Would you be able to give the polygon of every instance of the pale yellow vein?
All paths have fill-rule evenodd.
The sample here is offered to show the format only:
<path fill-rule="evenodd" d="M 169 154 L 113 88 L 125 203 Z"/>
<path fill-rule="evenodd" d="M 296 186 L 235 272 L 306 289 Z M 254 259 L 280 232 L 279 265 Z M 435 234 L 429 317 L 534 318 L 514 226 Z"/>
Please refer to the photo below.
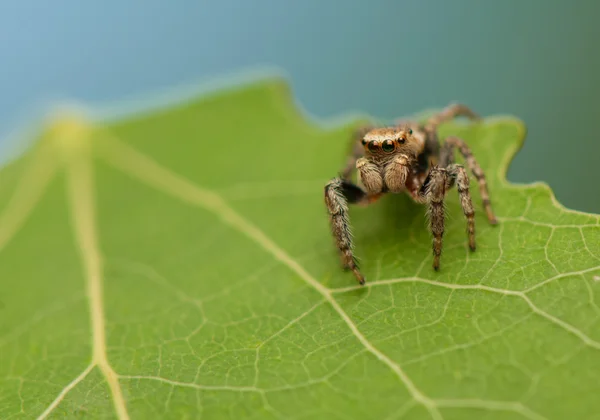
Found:
<path fill-rule="evenodd" d="M 550 223 L 540 222 L 528 219 L 522 216 L 518 217 L 500 217 L 496 218 L 501 222 L 508 223 L 523 223 L 528 224 L 533 226 L 544 227 L 549 228 L 553 230 L 558 229 L 579 229 L 587 227 L 594 227 L 597 225 L 591 224 L 561 224 L 555 225 Z"/>
<path fill-rule="evenodd" d="M 38 416 L 37 420 L 42 420 L 46 418 L 59 405 L 70 391 L 81 382 L 85 379 L 90 372 L 95 366 L 94 364 L 90 364 L 86 369 L 65 387 L 61 391 L 57 397 L 53 401 L 46 409 L 43 413 Z"/>
<path fill-rule="evenodd" d="M 580 235 L 581 237 L 585 248 L 592 258 L 596 259 L 596 260 L 600 261 L 600 258 L 594 254 L 590 248 L 589 248 L 585 235 L 582 228 L 586 226 L 583 226 L 579 228 Z"/>
<path fill-rule="evenodd" d="M 375 287 L 385 285 L 413 282 L 423 283 L 445 288 L 456 290 L 477 290 L 519 297 L 524 300 L 535 313 L 543 317 L 567 331 L 576 336 L 587 345 L 593 348 L 600 350 L 600 342 L 592 339 L 583 332 L 570 324 L 552 315 L 535 305 L 531 299 L 526 295 L 527 291 L 518 291 L 502 289 L 478 284 L 472 285 L 466 285 L 447 283 L 416 277 L 401 278 L 384 280 L 371 282 L 364 286 L 353 286 L 342 288 L 332 289 L 330 293 L 344 293 L 366 287 Z M 553 278 L 565 277 L 571 275 L 580 274 L 594 270 L 600 269 L 600 267 L 595 267 L 590 269 L 564 274 Z"/>
<path fill-rule="evenodd" d="M 117 413 L 121 419 L 128 419 L 124 401 L 118 382 L 118 378 L 107 360 L 102 293 L 102 284 L 101 261 L 97 245 L 93 203 L 91 166 L 86 142 L 90 140 L 88 136 L 89 130 L 85 123 L 67 118 L 56 122 L 49 130 L 51 134 L 34 153 L 31 161 L 26 168 L 14 194 L 0 218 L 0 250 L 6 245 L 22 225 L 40 199 L 56 171 L 59 163 L 57 150 L 67 164 L 69 193 L 68 198 L 71 205 L 75 234 L 86 270 L 88 294 L 93 335 L 93 354 L 92 363 L 76 378 L 67 385 L 39 417 L 44 419 L 57 407 L 71 390 L 86 377 L 93 367 L 98 366 L 105 376 L 112 393 Z"/>
<path fill-rule="evenodd" d="M 265 339 L 260 344 L 256 349 L 255 360 L 254 365 L 255 375 L 254 386 L 257 387 L 259 380 L 259 373 L 260 351 L 267 343 L 279 336 L 287 330 L 300 322 L 306 317 L 319 307 L 326 301 L 320 300 L 310 308 L 289 322 L 277 331 Z"/>
<path fill-rule="evenodd" d="M 105 137 L 99 150 L 100 155 L 114 166 L 126 173 L 157 189 L 182 200 L 210 211 L 231 227 L 243 233 L 261 246 L 274 257 L 294 272 L 311 287 L 321 294 L 339 315 L 358 340 L 368 351 L 385 364 L 398 376 L 414 399 L 423 405 L 430 413 L 434 419 L 442 419 L 441 415 L 432 400 L 420 391 L 400 366 L 370 343 L 358 329 L 347 314 L 333 297 L 329 290 L 315 279 L 296 261 L 277 245 L 259 229 L 236 212 L 216 193 L 199 187 L 167 169 L 130 147 L 113 138 Z"/>
<path fill-rule="evenodd" d="M 98 366 L 107 381 L 118 417 L 123 420 L 129 418 L 117 375 L 109 363 L 107 356 L 103 294 L 103 281 L 102 258 L 98 245 L 93 188 L 93 175 L 88 143 L 91 139 L 91 134 L 85 126 L 76 121 L 66 125 L 59 146 L 66 162 L 67 176 L 67 191 L 71 212 L 71 219 L 75 237 L 84 266 L 87 282 L 87 291 L 90 308 L 93 353 L 92 358 L 92 364 Z"/>
<path fill-rule="evenodd" d="M 57 164 L 55 157 L 43 146 L 31 157 L 31 162 L 25 163 L 26 167 L 6 208 L 0 217 L 0 250 L 3 249 L 18 231 L 30 214 L 42 196 L 48 185 L 55 175 Z"/>

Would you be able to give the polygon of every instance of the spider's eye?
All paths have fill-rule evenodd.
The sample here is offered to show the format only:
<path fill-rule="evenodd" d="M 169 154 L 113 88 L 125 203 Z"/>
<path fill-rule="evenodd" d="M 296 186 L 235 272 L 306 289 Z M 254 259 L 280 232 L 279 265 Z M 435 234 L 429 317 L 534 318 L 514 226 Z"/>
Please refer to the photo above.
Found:
<path fill-rule="evenodd" d="M 402 137 L 398 138 L 398 141 L 400 144 L 404 144 L 406 140 L 406 138 L 405 137 Z"/>
<path fill-rule="evenodd" d="M 389 140 L 386 140 L 382 143 L 382 147 L 383 151 L 388 153 L 394 151 L 395 147 L 395 145 L 393 141 Z"/>
<path fill-rule="evenodd" d="M 408 130 L 409 135 L 412 135 L 413 134 L 413 130 L 411 129 Z"/>
<path fill-rule="evenodd" d="M 373 152 L 373 153 L 377 152 L 379 146 L 377 142 L 375 141 L 371 141 L 368 143 L 368 147 L 369 151 Z"/>

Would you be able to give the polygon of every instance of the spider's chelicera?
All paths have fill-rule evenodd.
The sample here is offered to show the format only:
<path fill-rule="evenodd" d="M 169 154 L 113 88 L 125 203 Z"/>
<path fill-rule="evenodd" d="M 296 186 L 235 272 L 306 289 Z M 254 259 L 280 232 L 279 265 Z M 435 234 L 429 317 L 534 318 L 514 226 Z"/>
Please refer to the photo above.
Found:
<path fill-rule="evenodd" d="M 466 106 L 454 103 L 430 118 L 423 124 L 411 121 L 404 121 L 390 127 L 378 128 L 369 126 L 359 129 L 352 141 L 352 151 L 348 161 L 340 176 L 331 180 L 325 187 L 325 202 L 329 213 L 332 232 L 341 256 L 343 267 L 353 272 L 360 284 L 366 282 L 357 264 L 353 249 L 348 211 L 348 204 L 370 204 L 386 193 L 408 193 L 414 201 L 428 206 L 430 225 L 433 236 L 433 269 L 439 270 L 444 230 L 444 198 L 447 191 L 456 185 L 462 209 L 467 221 L 467 231 L 470 250 L 475 250 L 475 234 L 474 211 L 469 190 L 469 178 L 463 166 L 454 162 L 455 148 L 461 153 L 479 185 L 483 205 L 490 223 L 497 224 L 496 219 L 492 210 L 485 175 L 465 142 L 457 137 L 447 137 L 440 143 L 437 133 L 438 125 L 461 115 L 475 120 L 480 118 Z M 356 168 L 362 187 L 352 182 L 351 177 Z"/>

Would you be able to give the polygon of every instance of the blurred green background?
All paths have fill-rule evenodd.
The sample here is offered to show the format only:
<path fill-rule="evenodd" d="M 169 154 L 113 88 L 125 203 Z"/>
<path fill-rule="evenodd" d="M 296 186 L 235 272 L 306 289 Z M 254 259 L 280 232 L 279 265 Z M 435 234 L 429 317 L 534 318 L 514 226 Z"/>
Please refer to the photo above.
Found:
<path fill-rule="evenodd" d="M 513 114 L 524 120 L 530 130 L 524 147 L 511 166 L 508 179 L 515 182 L 547 181 L 567 207 L 600 213 L 600 178 L 596 164 L 600 156 L 599 112 L 600 82 L 600 2 L 591 0 L 485 1 L 374 1 L 188 0 L 172 2 L 153 0 L 106 0 L 98 2 L 75 0 L 3 0 L 0 6 L 0 55 L 1 59 L 0 98 L 0 145 L 6 155 L 10 134 L 49 103 L 67 98 L 93 104 L 119 101 L 260 66 L 276 66 L 288 74 L 299 102 L 312 114 L 325 118 L 349 112 L 366 112 L 384 120 L 457 101 L 467 103 L 482 114 Z"/>

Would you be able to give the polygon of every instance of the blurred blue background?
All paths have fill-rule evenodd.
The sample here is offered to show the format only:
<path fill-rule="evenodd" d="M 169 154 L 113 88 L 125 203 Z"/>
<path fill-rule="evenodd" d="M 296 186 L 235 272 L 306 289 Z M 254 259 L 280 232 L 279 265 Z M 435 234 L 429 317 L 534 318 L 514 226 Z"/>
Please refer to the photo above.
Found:
<path fill-rule="evenodd" d="M 41 102 L 69 98 L 92 103 L 115 102 L 260 66 L 277 66 L 289 74 L 297 98 L 310 113 L 324 118 L 351 111 L 365 112 L 386 119 L 462 100 L 482 114 L 513 114 L 526 121 L 529 131 L 525 146 L 511 166 L 508 178 L 515 182 L 548 181 L 560 201 L 571 208 L 600 213 L 600 176 L 596 164 L 600 157 L 599 99 L 600 95 L 600 1 L 532 1 L 409 1 L 241 0 L 180 0 L 173 2 L 150 0 L 105 0 L 96 2 L 76 0 L 3 0 L 0 6 L 0 134 L 1 142 Z"/>

